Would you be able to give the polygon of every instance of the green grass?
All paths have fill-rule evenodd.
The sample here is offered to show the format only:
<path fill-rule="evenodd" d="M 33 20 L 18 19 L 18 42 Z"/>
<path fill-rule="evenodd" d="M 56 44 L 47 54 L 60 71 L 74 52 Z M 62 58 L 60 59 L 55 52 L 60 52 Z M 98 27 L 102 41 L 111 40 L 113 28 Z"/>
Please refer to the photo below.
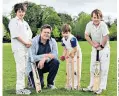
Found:
<path fill-rule="evenodd" d="M 3 96 L 16 96 L 15 94 L 16 72 L 16 68 L 13 56 L 11 49 L 11 45 L 7 43 L 5 44 L 3 44 Z M 60 60 L 60 67 L 58 73 L 56 77 L 55 83 L 58 88 L 57 90 L 53 90 L 43 89 L 42 93 L 36 94 L 35 90 L 33 89 L 32 88 L 32 92 L 31 96 L 38 96 L 36 95 L 45 96 L 94 96 L 94 94 L 90 92 L 74 91 L 68 91 L 64 89 L 65 81 L 66 80 L 65 73 L 65 62 L 61 62 Z M 117 68 L 117 62 L 116 64 L 117 58 L 117 43 L 115 40 L 114 42 L 110 42 L 111 48 L 111 60 L 108 78 L 107 90 L 103 92 L 101 96 L 117 96 L 117 78 L 116 74 Z M 82 67 L 82 71 L 81 86 L 83 87 L 87 87 L 89 83 L 90 77 L 89 73 L 90 59 L 90 55 L 91 49 L 90 45 L 86 42 L 85 41 L 83 42 L 79 42 L 80 45 L 82 50 L 83 58 Z M 58 43 L 59 55 L 60 57 L 62 54 L 62 46 L 61 48 L 60 43 Z M 48 74 L 45 74 L 45 86 L 46 84 L 46 75 Z"/>

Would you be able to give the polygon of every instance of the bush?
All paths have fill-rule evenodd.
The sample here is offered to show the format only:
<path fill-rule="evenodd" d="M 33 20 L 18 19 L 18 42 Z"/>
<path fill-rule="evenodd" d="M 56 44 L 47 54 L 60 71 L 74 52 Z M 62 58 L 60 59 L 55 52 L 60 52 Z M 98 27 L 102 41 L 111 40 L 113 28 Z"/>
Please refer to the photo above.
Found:
<path fill-rule="evenodd" d="M 117 27 L 115 23 L 113 23 L 109 29 L 110 33 L 109 36 L 111 41 L 117 40 Z"/>

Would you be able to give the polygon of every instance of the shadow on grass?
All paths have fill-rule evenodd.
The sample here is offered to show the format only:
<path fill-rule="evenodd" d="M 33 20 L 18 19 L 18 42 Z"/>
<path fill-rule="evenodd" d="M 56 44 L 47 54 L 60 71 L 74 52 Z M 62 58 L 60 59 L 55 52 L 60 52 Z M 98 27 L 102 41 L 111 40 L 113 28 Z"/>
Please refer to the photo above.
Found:
<path fill-rule="evenodd" d="M 12 95 L 15 95 L 16 94 L 16 90 L 14 89 L 7 89 L 9 90 L 4 90 L 3 92 L 3 96 L 6 96 L 6 94 Z M 8 96 L 9 95 L 7 95 L 7 96 Z"/>
<path fill-rule="evenodd" d="M 52 90 L 44 88 L 41 93 L 37 93 L 41 96 L 96 96 L 91 92 L 86 92 L 75 90 L 67 90 L 64 88 L 60 88 Z M 35 90 L 32 89 L 32 95 L 35 95 L 36 94 Z"/>
<path fill-rule="evenodd" d="M 40 96 L 38 95 L 43 96 L 97 96 L 95 95 L 91 92 L 86 92 L 74 90 L 67 90 L 64 88 L 60 88 L 52 90 L 44 88 L 41 93 L 36 93 L 35 89 L 30 89 L 32 92 L 30 96 Z M 9 90 L 4 90 L 3 95 L 4 96 L 29 96 L 27 95 L 16 95 L 15 90 L 16 89 L 11 89 Z"/>

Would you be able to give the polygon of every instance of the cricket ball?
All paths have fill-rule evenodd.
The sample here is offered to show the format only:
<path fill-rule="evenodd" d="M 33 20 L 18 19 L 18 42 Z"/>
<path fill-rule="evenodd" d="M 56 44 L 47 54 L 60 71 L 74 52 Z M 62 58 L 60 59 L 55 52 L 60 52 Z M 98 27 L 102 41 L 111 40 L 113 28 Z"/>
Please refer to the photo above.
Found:
<path fill-rule="evenodd" d="M 60 59 L 60 60 L 64 61 L 65 60 L 65 56 L 61 56 Z"/>

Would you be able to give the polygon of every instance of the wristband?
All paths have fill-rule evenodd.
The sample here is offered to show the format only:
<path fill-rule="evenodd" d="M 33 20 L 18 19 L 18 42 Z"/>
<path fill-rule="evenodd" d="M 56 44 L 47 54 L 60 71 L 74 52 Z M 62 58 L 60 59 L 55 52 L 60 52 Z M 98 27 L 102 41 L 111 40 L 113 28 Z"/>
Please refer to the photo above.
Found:
<path fill-rule="evenodd" d="M 105 48 L 101 45 L 100 46 L 101 48 Z"/>

